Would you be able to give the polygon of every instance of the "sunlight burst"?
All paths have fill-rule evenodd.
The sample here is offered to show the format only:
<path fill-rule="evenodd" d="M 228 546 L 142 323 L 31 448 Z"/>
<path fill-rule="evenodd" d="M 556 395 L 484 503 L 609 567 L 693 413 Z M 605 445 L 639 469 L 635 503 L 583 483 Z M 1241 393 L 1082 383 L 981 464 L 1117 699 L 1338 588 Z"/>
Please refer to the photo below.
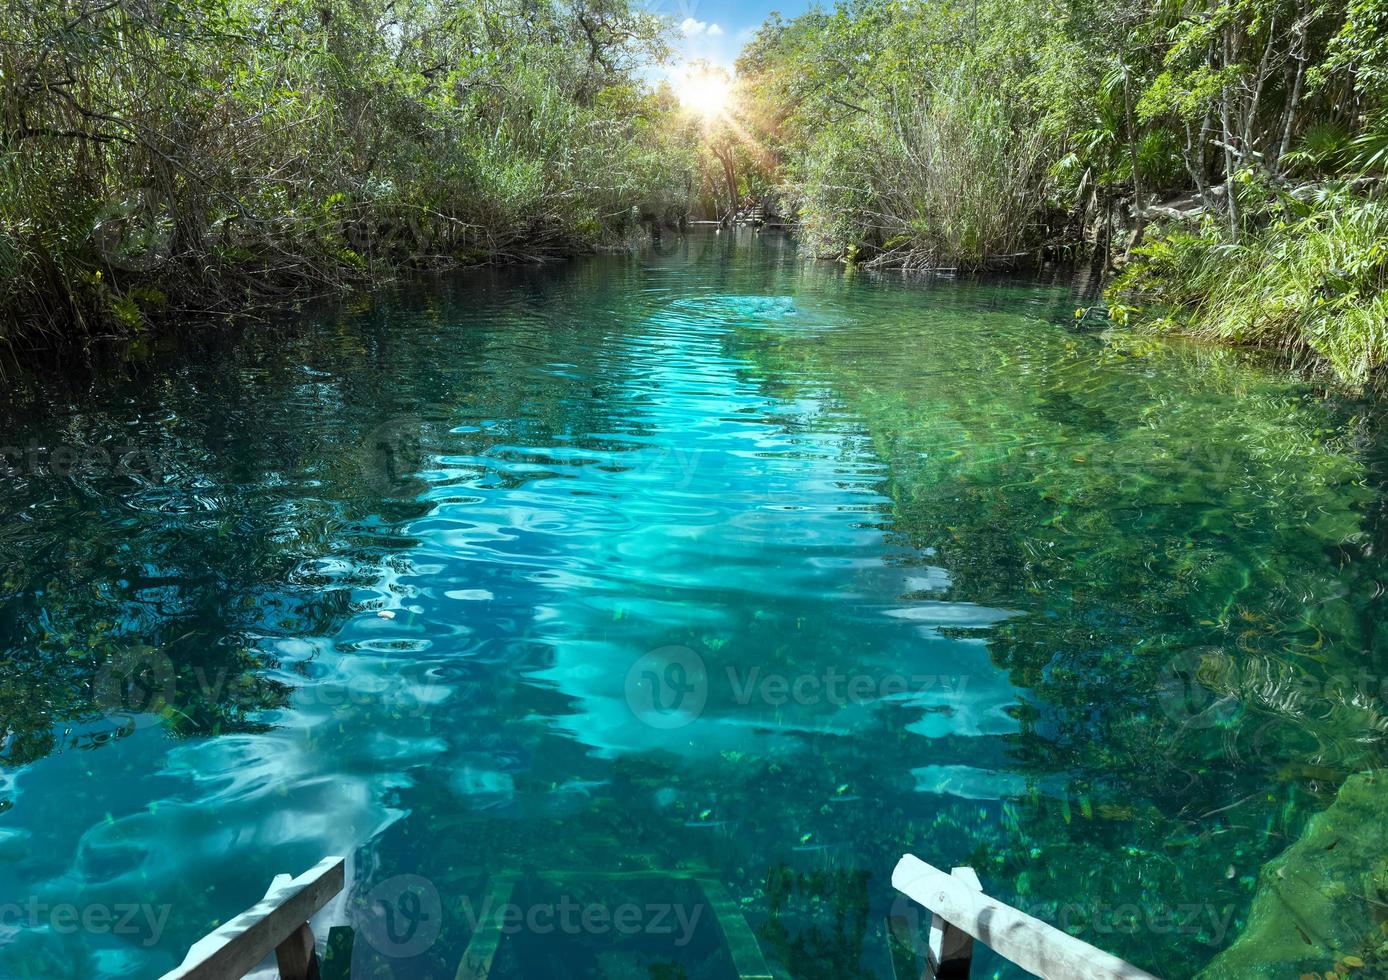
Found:
<path fill-rule="evenodd" d="M 677 93 L 681 103 L 688 109 L 707 119 L 712 119 L 724 114 L 728 106 L 731 93 L 731 80 L 725 72 L 714 68 L 688 66 L 680 74 L 677 86 Z"/>

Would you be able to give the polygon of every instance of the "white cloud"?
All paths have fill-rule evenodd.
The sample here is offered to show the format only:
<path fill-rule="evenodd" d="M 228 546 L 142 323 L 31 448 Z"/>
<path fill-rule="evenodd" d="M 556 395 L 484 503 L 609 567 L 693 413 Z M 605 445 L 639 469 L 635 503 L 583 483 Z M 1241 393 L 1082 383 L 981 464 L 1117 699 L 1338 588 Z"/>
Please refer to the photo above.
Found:
<path fill-rule="evenodd" d="M 724 34 L 724 30 L 716 23 L 710 23 L 698 20 L 691 16 L 684 19 L 679 25 L 680 30 L 687 36 L 693 37 L 705 34 L 709 36 L 720 36 Z"/>

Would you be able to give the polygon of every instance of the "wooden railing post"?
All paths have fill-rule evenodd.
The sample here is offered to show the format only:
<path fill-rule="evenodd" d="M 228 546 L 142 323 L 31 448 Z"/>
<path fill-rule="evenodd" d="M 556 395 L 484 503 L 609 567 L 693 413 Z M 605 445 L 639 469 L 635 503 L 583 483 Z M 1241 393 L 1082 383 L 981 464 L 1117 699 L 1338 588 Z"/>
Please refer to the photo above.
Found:
<path fill-rule="evenodd" d="M 309 925 L 306 921 L 276 948 L 276 958 L 281 980 L 319 980 L 319 963 L 316 953 L 314 937 Z"/>
<path fill-rule="evenodd" d="M 934 913 L 926 976 L 933 969 L 953 969 L 962 964 L 965 972 L 948 976 L 966 976 L 972 945 L 965 947 L 956 932 L 974 938 L 1028 972 L 1045 980 L 1157 980 L 1153 975 L 982 892 L 975 874 L 962 867 L 949 874 L 907 854 L 900 859 L 892 874 L 893 887 Z M 937 946 L 935 924 L 940 924 Z"/>
<path fill-rule="evenodd" d="M 304 922 L 275 948 L 276 961 L 281 980 L 319 980 L 319 966 L 313 933 L 308 922 Z M 287 874 L 280 874 L 273 879 L 265 897 L 271 899 L 291 883 L 292 877 Z"/>
<path fill-rule="evenodd" d="M 950 923 L 937 912 L 932 915 L 930 928 L 926 967 L 922 980 L 967 980 L 970 975 L 974 940 L 972 936 Z M 952 871 L 952 876 L 960 880 L 976 891 L 982 892 L 982 885 L 973 869 L 966 867 L 955 867 Z"/>
<path fill-rule="evenodd" d="M 295 879 L 285 874 L 276 877 L 261 902 L 227 922 L 193 945 L 180 966 L 164 975 L 163 980 L 237 980 L 274 952 L 282 980 L 319 980 L 319 965 L 309 920 L 343 889 L 345 878 L 345 857 L 329 857 Z"/>

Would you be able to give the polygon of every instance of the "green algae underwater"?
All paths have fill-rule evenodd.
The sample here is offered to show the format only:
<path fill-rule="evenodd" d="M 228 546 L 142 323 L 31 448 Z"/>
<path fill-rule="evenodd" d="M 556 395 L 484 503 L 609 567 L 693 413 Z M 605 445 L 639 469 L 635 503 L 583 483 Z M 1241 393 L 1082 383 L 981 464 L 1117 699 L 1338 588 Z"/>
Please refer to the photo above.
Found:
<path fill-rule="evenodd" d="M 273 875 L 350 854 L 353 976 L 452 977 L 497 895 L 521 905 L 493 976 L 733 977 L 730 917 L 746 922 L 769 972 L 790 977 L 886 977 L 914 971 L 929 917 L 892 893 L 889 870 L 907 850 L 936 866 L 972 865 L 988 892 L 1162 976 L 1388 975 L 1383 758 L 1385 438 L 1382 407 L 1232 351 L 1075 328 L 1084 290 L 1066 281 L 871 278 L 804 262 L 782 237 L 746 234 L 685 236 L 648 251 L 552 268 L 463 274 L 321 308 L 276 324 L 184 331 L 80 364 L 15 373 L 1 414 L 3 470 L 0 881 L 20 910 L 0 923 L 0 976 L 151 976 L 175 966 L 193 940 L 260 898 Z M 70 927 L 54 907 L 132 911 Z M 980 949 L 976 975 L 1016 976 L 1013 966 Z"/>

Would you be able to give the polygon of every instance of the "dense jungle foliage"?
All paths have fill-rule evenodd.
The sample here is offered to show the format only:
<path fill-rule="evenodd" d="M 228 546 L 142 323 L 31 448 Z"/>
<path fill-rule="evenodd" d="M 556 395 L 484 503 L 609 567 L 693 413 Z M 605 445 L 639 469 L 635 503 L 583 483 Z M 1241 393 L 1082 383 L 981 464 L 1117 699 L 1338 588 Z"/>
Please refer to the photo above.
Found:
<path fill-rule="evenodd" d="M 694 213 L 727 220 L 755 199 L 794 220 L 810 255 L 880 266 L 970 269 L 1049 257 L 1123 267 L 1109 294 L 1113 319 L 1284 349 L 1361 382 L 1388 357 L 1388 220 L 1380 188 L 1388 154 L 1388 11 L 1374 0 L 1076 0 L 1039 4 L 1018 0 L 851 0 L 788 20 L 773 13 L 742 52 L 726 105 L 702 114 L 680 106 L 680 75 L 661 82 L 674 22 L 626 0 L 275 0 L 16 0 L 0 16 L 0 314 L 7 336 L 36 329 L 71 335 L 114 323 L 135 327 L 166 310 L 231 309 L 299 287 L 367 280 L 409 265 L 503 260 L 579 252 Z"/>
<path fill-rule="evenodd" d="M 663 22 L 624 1 L 435 3 L 418 0 L 17 0 L 0 11 L 0 306 L 8 326 L 78 333 L 94 319 L 138 324 L 172 302 L 182 309 L 219 308 L 272 297 L 290 287 L 361 281 L 406 262 L 477 261 L 569 252 L 628 232 L 634 204 L 663 207 L 662 188 L 684 186 L 686 150 L 670 97 L 637 82 L 634 70 L 664 56 Z"/>
<path fill-rule="evenodd" d="M 778 178 L 800 210 L 803 238 L 816 253 L 882 265 L 976 267 L 1025 258 L 1039 249 L 1127 264 L 1110 293 L 1113 316 L 1238 342 L 1255 342 L 1328 361 L 1343 377 L 1361 381 L 1388 356 L 1388 218 L 1380 188 L 1388 150 L 1388 8 L 1373 0 L 1172 0 L 1152 4 L 1107 0 L 1033 4 L 1024 0 L 953 0 L 942 3 L 850 3 L 787 21 L 773 16 L 745 49 L 738 65 L 751 129 L 782 165 Z"/>

